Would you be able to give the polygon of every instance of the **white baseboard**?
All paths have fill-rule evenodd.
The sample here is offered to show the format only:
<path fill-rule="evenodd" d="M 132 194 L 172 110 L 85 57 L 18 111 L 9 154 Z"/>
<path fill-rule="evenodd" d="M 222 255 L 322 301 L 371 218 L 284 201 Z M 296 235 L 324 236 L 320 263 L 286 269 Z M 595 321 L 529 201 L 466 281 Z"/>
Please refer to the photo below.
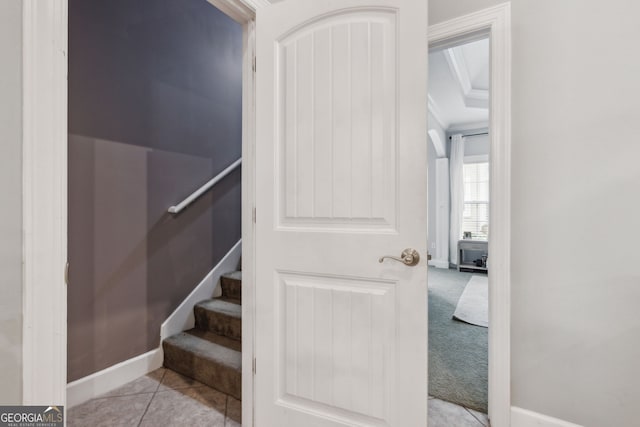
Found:
<path fill-rule="evenodd" d="M 511 407 L 511 426 L 514 427 L 582 427 L 576 424 L 555 418 L 517 407 Z"/>
<path fill-rule="evenodd" d="M 223 258 L 207 275 L 195 288 L 191 293 L 162 324 L 160 332 L 161 341 L 174 334 L 193 328 L 195 323 L 193 308 L 198 302 L 209 298 L 221 295 L 220 278 L 223 274 L 236 270 L 241 256 L 241 240 L 239 240 L 227 254 Z"/>
<path fill-rule="evenodd" d="M 433 259 L 429 261 L 428 260 L 428 265 L 433 266 L 437 268 L 448 269 L 449 267 L 449 261 L 447 260 L 443 260 Z"/>
<path fill-rule="evenodd" d="M 163 357 L 161 349 L 156 349 L 127 360 L 95 373 L 67 384 L 67 406 L 72 407 L 78 405 L 112 390 L 138 378 L 152 371 L 161 367 L 163 362 Z"/>
<path fill-rule="evenodd" d="M 127 360 L 95 373 L 67 384 L 67 407 L 73 407 L 106 393 L 161 367 L 163 363 L 163 356 L 162 345 L 161 347 Z M 238 241 L 219 263 L 215 266 L 171 315 L 161 325 L 161 341 L 172 335 L 194 327 L 195 323 L 193 308 L 195 304 L 205 299 L 221 295 L 221 289 L 219 285 L 220 275 L 236 270 L 241 257 L 241 241 Z"/>

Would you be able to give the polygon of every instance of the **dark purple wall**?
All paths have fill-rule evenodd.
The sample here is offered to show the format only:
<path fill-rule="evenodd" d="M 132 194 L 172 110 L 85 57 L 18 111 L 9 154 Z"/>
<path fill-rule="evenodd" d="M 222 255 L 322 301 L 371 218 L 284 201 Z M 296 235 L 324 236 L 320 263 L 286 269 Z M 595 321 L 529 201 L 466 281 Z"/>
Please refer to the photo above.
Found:
<path fill-rule="evenodd" d="M 69 243 L 70 283 L 68 289 L 68 381 L 72 381 L 158 347 L 160 325 L 240 238 L 240 173 L 238 169 L 180 215 L 173 217 L 165 211 L 241 156 L 242 58 L 242 28 L 204 0 L 69 0 Z"/>

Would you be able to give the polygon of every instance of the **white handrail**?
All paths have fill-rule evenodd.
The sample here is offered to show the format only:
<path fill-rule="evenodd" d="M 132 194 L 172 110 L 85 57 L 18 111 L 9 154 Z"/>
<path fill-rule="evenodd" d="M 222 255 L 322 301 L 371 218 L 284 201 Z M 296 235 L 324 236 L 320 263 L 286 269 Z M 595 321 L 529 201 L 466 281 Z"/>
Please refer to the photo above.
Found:
<path fill-rule="evenodd" d="M 168 212 L 172 214 L 176 214 L 180 212 L 204 193 L 225 177 L 240 165 L 242 161 L 242 157 L 233 163 L 213 178 L 198 189 L 186 198 L 180 203 L 176 205 L 169 207 Z"/>

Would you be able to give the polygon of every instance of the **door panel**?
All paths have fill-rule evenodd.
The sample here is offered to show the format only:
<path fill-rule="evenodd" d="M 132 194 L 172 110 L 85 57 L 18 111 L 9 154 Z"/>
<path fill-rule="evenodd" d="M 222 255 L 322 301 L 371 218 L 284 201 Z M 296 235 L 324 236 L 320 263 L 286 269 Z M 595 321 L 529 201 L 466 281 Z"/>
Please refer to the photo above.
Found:
<path fill-rule="evenodd" d="M 276 110 L 279 115 L 278 146 L 280 153 L 279 177 L 280 225 L 293 228 L 303 224 L 305 228 L 320 229 L 395 228 L 395 192 L 397 180 L 395 166 L 397 148 L 396 121 L 395 53 L 396 31 L 395 13 L 387 10 L 360 10 L 336 12 L 300 27 L 276 42 L 277 68 L 276 80 L 280 83 L 276 95 Z"/>
<path fill-rule="evenodd" d="M 284 273 L 279 275 L 281 308 L 278 316 L 281 347 L 279 353 L 280 371 L 283 375 L 279 379 L 281 403 L 293 405 L 310 410 L 321 407 L 325 414 L 360 419 L 368 417 L 372 420 L 384 419 L 389 411 L 389 400 L 385 392 L 390 389 L 394 374 L 393 353 L 388 351 L 394 347 L 394 307 L 395 295 L 393 282 L 360 280 L 344 277 Z"/>
<path fill-rule="evenodd" d="M 426 213 L 426 106 L 426 3 L 409 0 L 298 0 L 280 2 L 257 11 L 257 103 L 256 338 L 256 426 L 426 425 L 427 388 Z M 406 247 L 413 247 L 425 258 L 414 268 L 392 260 L 377 262 L 382 255 L 398 256 Z"/>

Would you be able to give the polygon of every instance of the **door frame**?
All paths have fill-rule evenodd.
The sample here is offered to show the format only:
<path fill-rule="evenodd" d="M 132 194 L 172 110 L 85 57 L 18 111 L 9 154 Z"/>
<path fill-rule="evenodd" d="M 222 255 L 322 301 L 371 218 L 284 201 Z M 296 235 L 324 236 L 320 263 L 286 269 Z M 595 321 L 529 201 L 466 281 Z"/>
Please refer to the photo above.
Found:
<path fill-rule="evenodd" d="M 24 0 L 22 18 L 23 51 L 22 156 L 23 166 L 22 171 L 23 197 L 22 201 L 23 235 L 22 257 L 23 263 L 22 404 L 66 405 L 67 371 L 67 188 L 68 166 L 67 159 L 68 57 L 68 0 Z M 244 168 L 242 176 L 242 226 L 244 269 L 245 282 L 253 284 L 253 229 L 254 159 L 255 133 L 254 126 L 255 14 L 257 9 L 270 3 L 266 0 L 207 0 L 243 26 L 243 115 L 242 148 Z M 243 328 L 249 332 L 243 335 L 243 418 L 248 425 L 253 425 L 253 380 L 252 376 L 253 346 L 253 286 L 248 286 L 243 305 Z"/>
<path fill-rule="evenodd" d="M 23 237 L 23 404 L 66 405 L 67 288 L 66 284 L 67 232 L 67 68 L 68 0 L 23 0 L 23 7 Z M 510 420 L 510 236 L 511 69 L 510 7 L 507 3 L 429 27 L 429 43 L 487 30 L 491 36 L 491 176 L 492 238 L 489 245 L 492 258 L 503 261 L 493 266 L 490 281 L 489 386 L 489 414 L 495 427 L 508 427 Z M 243 26 L 245 52 L 243 60 L 243 113 L 242 242 L 244 287 L 243 319 L 242 418 L 247 425 L 253 425 L 255 286 L 254 220 L 255 216 L 254 37 L 256 10 L 271 3 L 267 0 L 208 0 Z"/>
<path fill-rule="evenodd" d="M 511 350 L 510 341 L 511 305 L 510 301 L 511 287 L 510 262 L 511 246 L 511 49 L 510 3 L 508 2 L 490 8 L 429 26 L 428 39 L 430 45 L 463 40 L 467 37 L 483 33 L 489 35 L 491 80 L 490 89 L 490 206 L 491 236 L 489 240 L 489 251 L 492 260 L 500 260 L 491 264 L 489 276 L 489 359 L 489 415 L 492 426 L 505 427 L 510 426 L 511 398 Z"/>
<path fill-rule="evenodd" d="M 67 251 L 67 0 L 52 0 L 44 2 L 36 0 L 23 0 L 23 96 L 22 183 L 23 187 L 22 210 L 23 309 L 22 390 L 23 404 L 66 405 L 67 329 L 67 290 L 65 282 Z"/>

